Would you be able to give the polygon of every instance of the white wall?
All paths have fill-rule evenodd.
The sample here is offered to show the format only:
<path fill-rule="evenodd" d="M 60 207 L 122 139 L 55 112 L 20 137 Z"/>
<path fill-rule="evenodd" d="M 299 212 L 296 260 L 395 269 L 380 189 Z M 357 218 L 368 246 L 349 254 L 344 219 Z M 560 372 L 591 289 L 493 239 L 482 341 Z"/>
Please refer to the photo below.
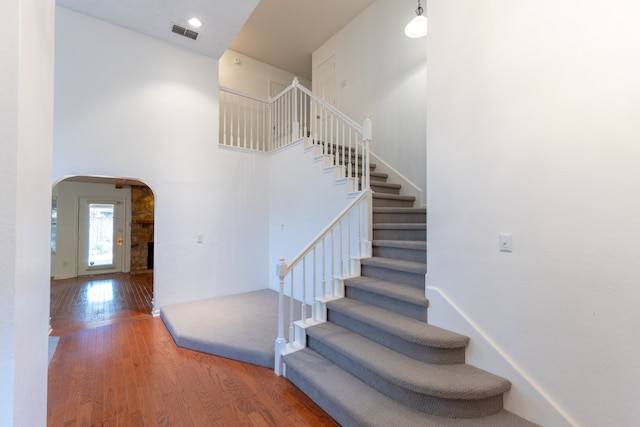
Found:
<path fill-rule="evenodd" d="M 78 207 L 79 198 L 85 197 L 111 199 L 125 199 L 125 204 L 126 222 L 124 235 L 126 246 L 122 268 L 122 272 L 130 272 L 131 193 L 131 187 L 117 188 L 112 184 L 107 184 L 76 182 L 65 180 L 56 185 L 54 189 L 57 199 L 56 253 L 52 258 L 52 277 L 59 279 L 76 277 L 78 270 Z"/>
<path fill-rule="evenodd" d="M 218 61 L 61 8 L 56 8 L 56 81 L 53 181 L 72 175 L 95 175 L 134 178 L 148 184 L 155 193 L 155 309 L 173 303 L 262 288 L 268 286 L 266 254 L 268 250 L 268 179 L 268 158 L 258 155 L 247 155 L 218 148 Z M 205 236 L 202 244 L 197 243 L 198 234 Z"/>
<path fill-rule="evenodd" d="M 0 119 L 0 201 L 0 331 L 0 426 L 41 426 L 46 424 L 47 384 L 47 343 L 49 300 L 48 286 L 49 264 L 49 247 L 51 146 L 53 122 L 53 37 L 54 9 L 53 2 L 42 2 L 34 0 L 8 0 L 0 3 Z"/>
<path fill-rule="evenodd" d="M 637 425 L 640 394 L 639 334 L 640 216 L 640 79 L 640 3 L 618 0 L 605 3 L 593 0 L 497 0 L 485 1 L 429 1 L 428 74 L 428 285 L 432 296 L 445 295 L 557 406 L 557 413 L 536 411 L 526 400 L 508 405 L 543 425 L 626 426 Z M 432 302 L 429 319 L 438 326 L 451 327 L 461 319 L 441 301 Z M 498 232 L 513 232 L 513 253 L 498 252 Z M 492 370 L 499 362 L 482 365 Z M 471 350 L 470 361 L 479 361 Z"/>
<path fill-rule="evenodd" d="M 334 54 L 337 91 L 337 107 L 357 122 L 361 123 L 365 115 L 371 115 L 373 124 L 372 151 L 424 191 L 426 172 L 425 122 L 426 110 L 426 38 L 410 39 L 404 35 L 404 27 L 415 15 L 415 3 L 407 2 L 404 8 L 396 0 L 378 0 L 364 11 L 312 54 L 314 90 L 317 83 L 317 67 Z M 425 204 L 424 193 L 418 204 Z"/>
<path fill-rule="evenodd" d="M 315 159 L 312 152 L 304 148 L 304 144 L 300 142 L 271 155 L 271 165 L 269 178 L 270 188 L 269 206 L 270 264 L 270 286 L 277 291 L 279 282 L 276 273 L 276 265 L 280 257 L 284 257 L 288 263 L 301 251 L 349 204 L 350 200 L 346 181 L 335 181 L 335 168 L 325 168 L 321 159 Z"/>
<path fill-rule="evenodd" d="M 221 86 L 239 91 L 266 100 L 271 96 L 270 89 L 272 82 L 285 87 L 291 84 L 295 75 L 291 73 L 231 50 L 227 50 L 219 60 L 219 81 Z M 307 88 L 311 88 L 311 82 L 304 78 L 298 77 L 299 82 Z"/>

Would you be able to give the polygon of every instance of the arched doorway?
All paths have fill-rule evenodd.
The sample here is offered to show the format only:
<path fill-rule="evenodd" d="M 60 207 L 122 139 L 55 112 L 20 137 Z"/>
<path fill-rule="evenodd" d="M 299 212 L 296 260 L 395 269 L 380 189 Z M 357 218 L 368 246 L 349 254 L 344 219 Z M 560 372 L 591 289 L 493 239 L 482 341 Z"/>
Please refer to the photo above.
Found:
<path fill-rule="evenodd" d="M 77 176 L 58 181 L 52 191 L 51 258 L 51 326 L 55 335 L 93 325 L 151 314 L 153 309 L 154 197 L 153 190 L 143 182 L 135 179 L 86 176 Z"/>

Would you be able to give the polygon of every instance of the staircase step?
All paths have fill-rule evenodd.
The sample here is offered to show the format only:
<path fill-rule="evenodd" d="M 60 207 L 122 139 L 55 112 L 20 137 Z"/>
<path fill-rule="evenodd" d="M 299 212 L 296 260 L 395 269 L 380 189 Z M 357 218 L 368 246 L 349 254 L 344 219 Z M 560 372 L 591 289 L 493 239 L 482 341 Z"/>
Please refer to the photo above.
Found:
<path fill-rule="evenodd" d="M 370 179 L 372 183 L 375 182 L 386 182 L 388 178 L 388 174 L 384 173 L 371 171 L 370 174 Z"/>
<path fill-rule="evenodd" d="M 426 223 L 426 208 L 400 207 L 373 207 L 373 223 Z"/>
<path fill-rule="evenodd" d="M 427 241 L 387 240 L 372 240 L 373 256 L 376 257 L 382 257 L 410 261 L 425 263 L 426 261 Z"/>
<path fill-rule="evenodd" d="M 367 384 L 374 387 L 389 397 L 411 408 L 434 415 L 456 418 L 469 418 L 486 416 L 497 413 L 502 409 L 503 395 L 512 385 L 505 379 L 466 364 L 444 365 L 437 365 L 421 362 L 401 354 L 330 322 L 307 328 L 308 347 L 352 374 Z"/>
<path fill-rule="evenodd" d="M 413 207 L 415 201 L 415 197 L 411 196 L 396 195 L 392 194 L 378 193 L 373 193 L 373 207 Z"/>
<path fill-rule="evenodd" d="M 426 241 L 426 223 L 373 223 L 373 240 L 403 240 Z"/>
<path fill-rule="evenodd" d="M 397 184 L 390 183 L 374 182 L 372 181 L 370 186 L 374 192 L 390 194 L 396 194 L 396 195 L 400 193 L 401 185 Z"/>
<path fill-rule="evenodd" d="M 466 346 L 468 345 L 469 338 L 387 310 L 359 301 L 349 298 L 342 298 L 328 303 L 328 320 L 333 323 L 352 331 L 414 359 L 435 364 L 455 364 L 464 363 Z"/>
<path fill-rule="evenodd" d="M 345 294 L 348 298 L 352 298 L 423 322 L 427 322 L 427 313 L 428 301 L 425 296 L 424 289 L 421 289 L 407 285 L 383 280 L 371 277 L 360 276 L 345 280 Z"/>
<path fill-rule="evenodd" d="M 357 426 L 380 427 L 396 426 L 411 427 L 533 427 L 534 425 L 506 411 L 501 411 L 496 414 L 476 419 L 450 419 L 427 414 L 404 406 L 370 387 L 352 375 L 309 348 L 284 356 L 287 378 L 306 394 L 342 426 Z"/>
<path fill-rule="evenodd" d="M 361 276 L 372 277 L 384 280 L 417 287 L 424 290 L 425 284 L 425 275 L 427 271 L 426 263 L 415 262 L 411 261 L 398 260 L 380 257 L 361 258 Z"/>

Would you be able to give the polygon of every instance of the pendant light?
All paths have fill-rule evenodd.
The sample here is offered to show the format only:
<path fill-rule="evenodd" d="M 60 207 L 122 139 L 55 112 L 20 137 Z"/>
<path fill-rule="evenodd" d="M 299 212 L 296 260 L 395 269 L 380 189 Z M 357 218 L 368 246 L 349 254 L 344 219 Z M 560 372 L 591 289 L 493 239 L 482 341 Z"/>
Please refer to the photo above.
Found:
<path fill-rule="evenodd" d="M 416 17 L 412 21 L 407 24 L 405 28 L 405 32 L 406 36 L 413 38 L 417 38 L 426 36 L 427 32 L 427 18 L 421 14 L 423 14 L 423 9 L 421 6 L 420 0 L 418 0 L 418 6 L 416 10 L 415 9 Z"/>

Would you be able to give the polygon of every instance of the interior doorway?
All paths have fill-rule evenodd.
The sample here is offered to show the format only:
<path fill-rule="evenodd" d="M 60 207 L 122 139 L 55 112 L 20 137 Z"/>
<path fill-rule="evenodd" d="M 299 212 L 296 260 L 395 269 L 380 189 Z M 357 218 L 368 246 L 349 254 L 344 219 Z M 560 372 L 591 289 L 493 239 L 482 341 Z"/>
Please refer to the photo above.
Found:
<path fill-rule="evenodd" d="M 97 274 L 116 273 L 126 271 L 124 263 L 125 215 L 124 209 L 127 204 L 125 199 L 112 199 L 80 197 L 78 205 L 78 246 L 77 275 L 81 276 Z"/>
<path fill-rule="evenodd" d="M 151 315 L 153 310 L 154 240 L 155 197 L 152 189 L 143 182 L 133 179 L 80 176 L 65 179 L 55 185 L 52 193 L 51 238 L 51 319 L 53 329 L 69 330 L 88 323 L 92 324 L 143 315 Z"/>
<path fill-rule="evenodd" d="M 78 176 L 63 180 L 56 184 L 53 190 L 52 206 L 51 246 L 52 265 L 51 276 L 55 279 L 63 279 L 87 275 L 122 273 L 140 273 L 153 272 L 154 256 L 154 194 L 151 188 L 141 181 L 131 179 Z"/>

